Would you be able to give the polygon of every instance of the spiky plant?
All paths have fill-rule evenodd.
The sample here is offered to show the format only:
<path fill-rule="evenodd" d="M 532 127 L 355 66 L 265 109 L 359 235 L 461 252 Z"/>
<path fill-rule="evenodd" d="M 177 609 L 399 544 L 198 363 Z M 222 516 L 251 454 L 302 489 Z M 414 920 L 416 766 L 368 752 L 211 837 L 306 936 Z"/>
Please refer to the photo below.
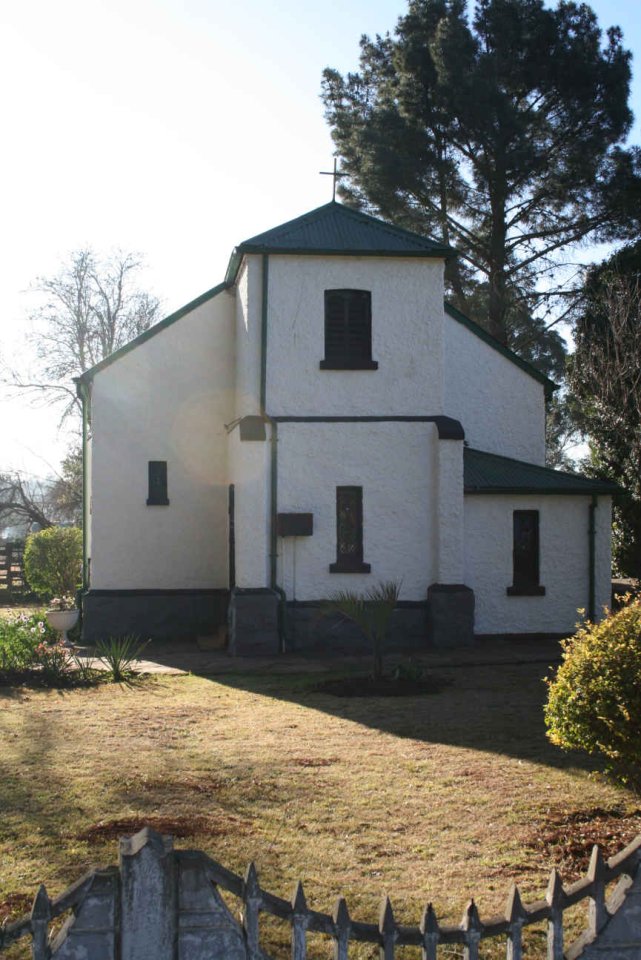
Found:
<path fill-rule="evenodd" d="M 329 614 L 336 614 L 353 623 L 360 629 L 371 645 L 373 657 L 373 680 L 380 680 L 383 676 L 383 644 L 387 635 L 392 615 L 397 605 L 400 593 L 401 583 L 396 581 L 384 581 L 373 586 L 363 593 L 346 590 L 337 591 L 324 603 L 324 613 Z"/>

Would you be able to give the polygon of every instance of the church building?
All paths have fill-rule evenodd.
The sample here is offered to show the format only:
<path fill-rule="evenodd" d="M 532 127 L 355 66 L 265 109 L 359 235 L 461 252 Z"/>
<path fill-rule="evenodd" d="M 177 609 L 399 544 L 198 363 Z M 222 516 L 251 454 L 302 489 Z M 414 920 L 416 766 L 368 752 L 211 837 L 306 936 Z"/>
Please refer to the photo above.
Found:
<path fill-rule="evenodd" d="M 611 484 L 545 468 L 545 400 L 555 385 L 444 300 L 444 264 L 454 250 L 333 202 L 245 241 L 234 249 L 224 281 L 161 322 L 78 378 L 85 423 L 85 542 L 83 626 L 85 640 L 134 632 L 144 638 L 210 636 L 228 624 L 230 652 L 241 655 L 303 649 L 347 649 L 351 642 L 320 616 L 321 602 L 341 589 L 361 592 L 392 579 L 402 585 L 393 642 L 409 647 L 470 644 L 477 637 L 504 635 L 567 635 L 573 631 L 579 607 L 597 619 L 610 596 Z"/>

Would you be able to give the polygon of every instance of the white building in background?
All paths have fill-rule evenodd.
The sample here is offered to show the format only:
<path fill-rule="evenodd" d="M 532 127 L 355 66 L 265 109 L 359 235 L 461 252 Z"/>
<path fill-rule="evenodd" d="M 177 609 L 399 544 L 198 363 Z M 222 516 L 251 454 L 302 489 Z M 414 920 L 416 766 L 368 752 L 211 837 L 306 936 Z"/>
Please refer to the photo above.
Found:
<path fill-rule="evenodd" d="M 567 634 L 573 630 L 580 606 L 598 616 L 610 593 L 610 501 L 614 486 L 544 467 L 545 396 L 554 385 L 443 300 L 443 267 L 452 250 L 333 202 L 242 243 L 234 250 L 224 282 L 155 326 L 78 379 L 85 408 L 85 638 L 130 632 L 159 637 L 210 634 L 229 617 L 231 649 L 238 653 L 309 647 L 347 647 L 358 641 L 331 631 L 318 614 L 319 602 L 340 589 L 363 591 L 383 580 L 403 581 L 394 642 L 410 646 L 470 643 L 475 635 Z"/>

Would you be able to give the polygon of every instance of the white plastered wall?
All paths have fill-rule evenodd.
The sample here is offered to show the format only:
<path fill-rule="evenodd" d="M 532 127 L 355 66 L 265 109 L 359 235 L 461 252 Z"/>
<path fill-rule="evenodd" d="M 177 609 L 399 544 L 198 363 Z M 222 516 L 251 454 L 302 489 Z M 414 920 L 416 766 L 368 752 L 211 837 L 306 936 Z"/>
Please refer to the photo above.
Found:
<path fill-rule="evenodd" d="M 542 465 L 545 461 L 545 401 L 543 384 L 538 381 L 446 313 L 444 321 L 444 413 L 463 423 L 468 444 L 473 448 Z"/>
<path fill-rule="evenodd" d="M 589 600 L 589 496 L 549 495 L 466 495 L 465 500 L 465 544 L 466 584 L 475 591 L 475 632 L 479 634 L 572 632 L 579 617 L 577 608 L 587 609 Z M 539 510 L 540 584 L 546 588 L 545 596 L 507 596 L 506 589 L 512 581 L 513 514 L 515 510 Z M 599 497 L 595 516 L 595 573 L 595 609 L 598 618 L 610 599 L 610 542 L 611 502 L 609 497 Z"/>
<path fill-rule="evenodd" d="M 443 261 L 406 258 L 288 256 L 272 256 L 269 260 L 269 300 L 267 346 L 267 410 L 272 415 L 432 415 L 442 413 L 442 393 Z M 372 316 L 372 358 L 379 363 L 378 371 L 320 370 L 319 363 L 324 357 L 324 290 L 344 288 L 371 290 Z"/>
<path fill-rule="evenodd" d="M 225 290 L 125 354 L 95 375 L 92 388 L 91 587 L 95 589 L 195 589 L 224 588 L 228 585 L 227 472 L 227 435 L 223 424 L 232 418 L 234 405 L 234 297 Z M 167 460 L 169 506 L 147 506 L 149 460 Z"/>
<path fill-rule="evenodd" d="M 278 512 L 313 512 L 314 531 L 312 537 L 278 538 L 278 578 L 289 599 L 312 600 L 326 597 L 341 589 L 363 590 L 381 581 L 402 579 L 401 600 L 425 600 L 428 585 L 436 578 L 435 528 L 430 504 L 434 493 L 430 484 L 434 473 L 435 447 L 439 443 L 434 425 L 427 423 L 388 423 L 280 424 L 278 430 Z M 363 487 L 364 561 L 372 566 L 369 574 L 331 574 L 328 566 L 336 561 L 336 487 L 354 485 Z"/>

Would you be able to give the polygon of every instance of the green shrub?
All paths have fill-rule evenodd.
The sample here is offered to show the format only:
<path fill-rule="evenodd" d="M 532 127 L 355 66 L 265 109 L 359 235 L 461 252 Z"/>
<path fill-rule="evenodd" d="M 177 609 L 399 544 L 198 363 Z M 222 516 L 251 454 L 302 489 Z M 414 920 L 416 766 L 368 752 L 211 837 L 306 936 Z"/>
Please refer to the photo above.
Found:
<path fill-rule="evenodd" d="M 82 531 L 78 528 L 52 527 L 28 536 L 24 556 L 25 575 L 30 586 L 37 593 L 48 598 L 56 596 L 75 594 L 80 583 L 82 567 Z"/>
<path fill-rule="evenodd" d="M 641 599 L 636 599 L 616 613 L 610 615 L 599 624 L 587 624 L 577 632 L 576 636 L 564 642 L 563 661 L 555 677 L 547 678 L 548 696 L 545 712 L 547 735 L 552 742 L 565 749 L 579 748 L 604 759 L 607 772 L 636 789 L 641 789 Z"/>

